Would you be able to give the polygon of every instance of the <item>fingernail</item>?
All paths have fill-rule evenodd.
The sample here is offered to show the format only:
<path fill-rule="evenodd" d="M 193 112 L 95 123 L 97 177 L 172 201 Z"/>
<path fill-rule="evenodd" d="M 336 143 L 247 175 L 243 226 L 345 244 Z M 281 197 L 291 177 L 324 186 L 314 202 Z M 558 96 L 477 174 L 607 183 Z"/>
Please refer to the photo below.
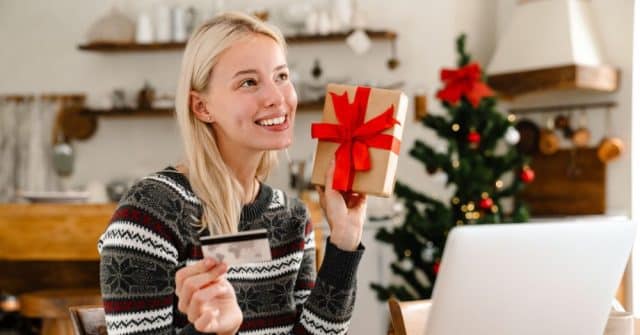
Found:
<path fill-rule="evenodd" d="M 209 258 L 205 258 L 204 261 L 204 266 L 208 268 L 214 265 L 214 261 L 213 260 Z"/>

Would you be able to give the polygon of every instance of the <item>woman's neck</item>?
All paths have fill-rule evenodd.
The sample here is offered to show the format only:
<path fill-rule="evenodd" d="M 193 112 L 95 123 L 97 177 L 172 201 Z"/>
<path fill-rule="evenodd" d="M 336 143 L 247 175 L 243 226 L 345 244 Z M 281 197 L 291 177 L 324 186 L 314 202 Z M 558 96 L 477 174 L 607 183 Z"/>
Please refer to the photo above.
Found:
<path fill-rule="evenodd" d="M 243 205 L 253 202 L 259 190 L 259 184 L 256 178 L 256 173 L 264 152 L 244 150 L 225 150 L 220 147 L 219 149 L 223 159 L 226 164 L 240 184 L 244 191 L 244 196 L 242 200 Z"/>

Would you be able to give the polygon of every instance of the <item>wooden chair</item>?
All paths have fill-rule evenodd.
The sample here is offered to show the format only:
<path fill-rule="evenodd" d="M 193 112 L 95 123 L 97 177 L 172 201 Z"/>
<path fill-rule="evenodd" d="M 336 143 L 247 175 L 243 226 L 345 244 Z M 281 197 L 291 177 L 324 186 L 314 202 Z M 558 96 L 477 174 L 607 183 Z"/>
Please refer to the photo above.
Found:
<path fill-rule="evenodd" d="M 22 294 L 19 298 L 20 302 L 20 311 L 23 316 L 42 319 L 42 324 L 41 335 L 67 335 L 72 333 L 72 323 L 69 318 L 68 307 L 76 305 L 101 304 L 102 302 L 100 291 L 91 289 L 56 289 L 54 290 L 41 290 Z"/>
<path fill-rule="evenodd" d="M 86 305 L 82 306 L 73 306 L 69 308 L 69 312 L 73 327 L 74 335 L 107 335 L 105 315 L 104 309 L 102 305 Z"/>
<path fill-rule="evenodd" d="M 418 335 L 426 333 L 426 326 L 431 305 L 431 300 L 419 300 L 402 302 L 392 298 L 388 302 L 391 318 L 391 324 L 393 332 L 389 334 L 400 335 Z"/>

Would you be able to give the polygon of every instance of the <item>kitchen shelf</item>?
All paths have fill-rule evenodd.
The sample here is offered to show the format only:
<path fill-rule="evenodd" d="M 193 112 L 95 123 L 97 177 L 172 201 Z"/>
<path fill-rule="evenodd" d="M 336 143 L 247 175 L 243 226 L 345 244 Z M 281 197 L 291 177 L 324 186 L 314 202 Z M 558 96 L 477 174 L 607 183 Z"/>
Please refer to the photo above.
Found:
<path fill-rule="evenodd" d="M 86 108 L 81 111 L 81 116 L 110 117 L 172 117 L 174 114 L 174 107 L 169 108 L 155 108 L 143 110 L 134 108 L 112 109 L 104 109 Z M 322 110 L 324 103 L 324 98 L 320 100 L 314 101 L 299 102 L 297 110 L 302 112 L 311 111 Z"/>
<path fill-rule="evenodd" d="M 104 109 L 88 108 L 78 109 L 77 112 L 66 113 L 62 113 L 59 122 L 62 124 L 70 124 L 73 130 L 66 135 L 72 137 L 71 133 L 79 133 L 83 134 L 83 138 L 74 138 L 77 139 L 85 139 L 90 137 L 95 133 L 97 126 L 98 118 L 121 118 L 174 117 L 174 107 L 169 108 L 163 108 L 141 109 L 133 108 L 111 109 Z M 303 112 L 322 111 L 325 99 L 320 99 L 315 101 L 299 102 L 297 111 Z"/>
<path fill-rule="evenodd" d="M 154 108 L 146 110 L 136 109 L 132 108 L 116 109 L 91 109 L 87 108 L 82 110 L 81 114 L 84 116 L 111 117 L 168 117 L 173 116 L 174 110 L 173 108 Z"/>
<path fill-rule="evenodd" d="M 186 43 L 154 43 L 148 44 L 126 43 L 94 43 L 79 45 L 78 49 L 85 51 L 108 52 L 131 52 L 144 51 L 146 52 L 180 50 L 184 49 Z M 325 42 L 337 42 L 344 41 L 352 31 L 341 33 L 334 33 L 326 35 L 293 35 L 285 37 L 288 44 L 299 44 Z M 387 30 L 364 30 L 372 40 L 387 40 L 394 41 L 397 37 L 396 32 Z"/>
<path fill-rule="evenodd" d="M 488 85 L 497 91 L 506 98 L 511 98 L 524 94 L 545 91 L 570 89 L 609 93 L 614 92 L 618 89 L 620 73 L 619 69 L 606 65 L 593 66 L 581 65 L 565 65 L 555 67 L 508 73 L 488 75 Z"/>
<path fill-rule="evenodd" d="M 546 112 L 555 113 L 576 110 L 584 111 L 590 109 L 595 109 L 607 111 L 611 108 L 617 107 L 617 103 L 614 101 L 602 101 L 604 102 L 599 102 L 576 104 L 554 105 L 549 105 L 529 107 L 509 109 L 509 113 L 517 114 L 540 113 L 548 113 Z"/>

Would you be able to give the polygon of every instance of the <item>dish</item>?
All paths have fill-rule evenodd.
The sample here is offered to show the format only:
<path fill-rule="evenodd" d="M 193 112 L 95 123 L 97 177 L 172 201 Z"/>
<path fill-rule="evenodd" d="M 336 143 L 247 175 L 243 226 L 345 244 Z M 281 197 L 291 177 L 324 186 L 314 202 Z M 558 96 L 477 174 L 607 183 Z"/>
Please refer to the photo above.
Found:
<path fill-rule="evenodd" d="M 86 203 L 89 197 L 89 193 L 87 192 L 74 191 L 60 192 L 49 191 L 49 192 L 26 191 L 22 191 L 18 193 L 19 197 L 24 199 L 32 203 Z"/>

